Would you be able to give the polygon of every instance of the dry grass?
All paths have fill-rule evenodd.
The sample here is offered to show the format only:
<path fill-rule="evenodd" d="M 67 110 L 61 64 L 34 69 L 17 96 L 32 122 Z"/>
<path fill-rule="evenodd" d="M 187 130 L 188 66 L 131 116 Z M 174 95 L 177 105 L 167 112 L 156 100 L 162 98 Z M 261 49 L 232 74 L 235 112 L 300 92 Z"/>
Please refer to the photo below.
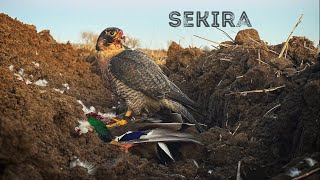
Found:
<path fill-rule="evenodd" d="M 145 53 L 149 55 L 156 63 L 160 65 L 164 65 L 166 63 L 167 55 L 167 51 L 165 50 L 158 50 L 142 49 L 138 49 Z"/>

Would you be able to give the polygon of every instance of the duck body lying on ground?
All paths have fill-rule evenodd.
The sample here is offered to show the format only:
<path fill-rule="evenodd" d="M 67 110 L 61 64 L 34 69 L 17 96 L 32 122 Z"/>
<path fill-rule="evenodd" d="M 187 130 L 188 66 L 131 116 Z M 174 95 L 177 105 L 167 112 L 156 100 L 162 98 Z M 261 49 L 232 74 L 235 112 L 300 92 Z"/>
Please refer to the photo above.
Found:
<path fill-rule="evenodd" d="M 80 125 L 76 129 L 79 134 L 85 133 L 91 130 L 95 130 L 101 140 L 107 143 L 119 146 L 119 147 L 127 152 L 131 147 L 140 146 L 140 152 L 135 152 L 143 157 L 146 156 L 150 156 L 150 152 L 146 153 L 141 151 L 148 151 L 152 150 L 153 152 L 161 163 L 166 163 L 174 161 L 182 156 L 178 151 L 185 146 L 201 146 L 201 142 L 197 141 L 194 136 L 188 133 L 182 132 L 186 129 L 191 128 L 197 129 L 194 124 L 184 123 L 176 122 L 178 123 L 170 123 L 156 122 L 156 120 L 151 118 L 147 118 L 138 122 L 132 123 L 131 122 L 122 124 L 122 125 L 113 126 L 104 121 L 101 117 L 95 113 L 89 113 L 87 116 L 87 120 L 83 121 L 79 121 Z"/>

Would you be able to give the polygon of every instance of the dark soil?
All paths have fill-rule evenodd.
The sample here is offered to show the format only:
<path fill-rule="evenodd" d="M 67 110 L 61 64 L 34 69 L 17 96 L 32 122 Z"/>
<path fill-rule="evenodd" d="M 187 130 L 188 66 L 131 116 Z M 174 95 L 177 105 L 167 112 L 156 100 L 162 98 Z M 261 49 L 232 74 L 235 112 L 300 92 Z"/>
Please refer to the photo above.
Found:
<path fill-rule="evenodd" d="M 76 100 L 80 100 L 87 106 L 93 106 L 99 111 L 106 112 L 118 102 L 113 98 L 102 80 L 93 60 L 92 52 L 82 49 L 75 49 L 69 44 L 58 44 L 51 36 L 49 31 L 37 32 L 34 26 L 21 23 L 4 14 L 0 14 L 0 139 L 0 178 L 5 179 L 167 179 L 236 179 L 238 162 L 241 161 L 241 178 L 246 179 L 290 179 L 287 174 L 290 168 L 296 167 L 301 171 L 300 175 L 320 166 L 318 162 L 312 167 L 302 165 L 306 157 L 320 162 L 320 74 L 319 57 L 312 42 L 304 37 L 293 37 L 289 42 L 289 47 L 286 57 L 278 59 L 276 53 L 280 53 L 283 44 L 272 46 L 267 45 L 261 40 L 257 31 L 253 30 L 244 31 L 238 34 L 235 44 L 205 53 L 196 48 L 183 48 L 174 42 L 169 48 L 167 62 L 162 69 L 180 88 L 199 104 L 199 121 L 208 125 L 209 130 L 197 136 L 205 145 L 201 148 L 184 148 L 186 155 L 181 161 L 166 166 L 157 163 L 155 159 L 136 153 L 124 153 L 114 146 L 102 142 L 95 133 L 88 133 L 76 138 L 73 133 L 78 121 L 85 118 L 81 106 Z M 75 156 L 82 160 L 94 164 L 98 171 L 93 175 L 88 174 L 85 168 L 80 167 L 70 168 L 70 162 Z M 49 83 L 44 87 L 27 83 L 27 79 L 32 82 L 45 78 Z M 318 171 L 305 179 L 318 179 L 320 175 Z M 18 73 L 24 70 L 22 80 L 18 80 Z M 64 90 L 63 94 L 53 89 Z M 252 90 L 265 90 L 258 92 L 252 92 Z M 71 89 L 64 87 L 65 82 Z M 275 109 L 267 113 L 271 108 Z"/>

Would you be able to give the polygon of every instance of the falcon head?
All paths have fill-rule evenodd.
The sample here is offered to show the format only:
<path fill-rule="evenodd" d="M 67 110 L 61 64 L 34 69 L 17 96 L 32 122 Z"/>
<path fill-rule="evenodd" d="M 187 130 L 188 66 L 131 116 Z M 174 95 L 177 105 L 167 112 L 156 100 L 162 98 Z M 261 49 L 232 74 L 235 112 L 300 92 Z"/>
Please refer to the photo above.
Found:
<path fill-rule="evenodd" d="M 96 48 L 97 51 L 101 51 L 112 45 L 116 46 L 117 47 L 122 47 L 122 44 L 123 46 L 125 39 L 125 35 L 124 37 L 123 32 L 121 29 L 114 27 L 109 27 L 102 31 L 97 41 Z"/>

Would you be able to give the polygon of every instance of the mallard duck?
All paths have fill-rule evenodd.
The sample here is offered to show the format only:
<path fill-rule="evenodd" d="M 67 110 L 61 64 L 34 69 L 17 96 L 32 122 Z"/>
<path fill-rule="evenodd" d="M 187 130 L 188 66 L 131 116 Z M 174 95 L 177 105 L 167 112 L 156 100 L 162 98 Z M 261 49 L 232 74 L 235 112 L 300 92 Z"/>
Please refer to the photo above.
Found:
<path fill-rule="evenodd" d="M 129 122 L 124 123 L 121 125 L 114 126 L 103 121 L 102 117 L 94 113 L 88 113 L 87 116 L 87 120 L 78 122 L 81 124 L 76 129 L 79 134 L 86 133 L 90 130 L 92 131 L 95 130 L 102 141 L 118 146 L 124 151 L 128 152 L 129 148 L 139 145 L 141 146 L 150 145 L 150 144 L 155 145 L 154 147 L 155 153 L 160 161 L 161 162 L 166 163 L 170 161 L 175 161 L 175 157 L 178 152 L 172 152 L 177 150 L 176 148 L 184 144 L 196 144 L 200 145 L 202 143 L 195 139 L 192 135 L 187 133 L 181 132 L 181 130 L 196 126 L 193 124 L 177 122 L 178 123 L 168 123 L 158 122 L 153 118 L 146 118 L 133 123 Z M 115 123 L 120 122 L 116 121 Z"/>

